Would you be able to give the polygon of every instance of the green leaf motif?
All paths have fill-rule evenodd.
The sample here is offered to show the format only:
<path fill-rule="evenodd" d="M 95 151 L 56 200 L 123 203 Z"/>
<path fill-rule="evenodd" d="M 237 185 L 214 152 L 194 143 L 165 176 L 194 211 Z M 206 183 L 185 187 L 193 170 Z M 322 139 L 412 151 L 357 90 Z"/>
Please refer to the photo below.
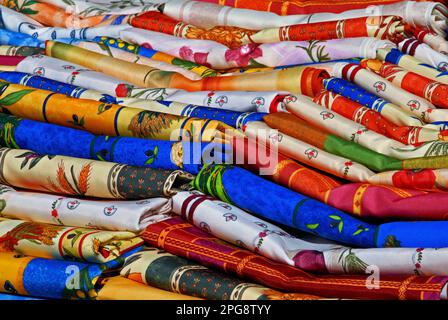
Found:
<path fill-rule="evenodd" d="M 319 225 L 318 223 L 314 224 L 307 224 L 306 226 L 307 228 L 312 230 L 316 229 Z"/>
<path fill-rule="evenodd" d="M 331 219 L 339 221 L 342 220 L 341 217 L 340 217 L 336 215 L 330 215 L 329 218 L 331 218 Z"/>
<path fill-rule="evenodd" d="M 26 95 L 36 90 L 32 89 L 25 89 L 15 92 L 11 93 L 5 96 L 4 98 L 0 99 L 0 105 L 3 106 L 10 106 L 17 102 L 21 99 Z"/>
<path fill-rule="evenodd" d="M 340 221 L 339 226 L 338 224 L 338 229 L 339 233 L 342 233 L 343 225 L 343 221 Z"/>
<path fill-rule="evenodd" d="M 145 164 L 148 164 L 149 165 L 153 163 L 154 162 L 154 158 L 152 157 L 150 158 L 147 160 L 146 160 Z"/>

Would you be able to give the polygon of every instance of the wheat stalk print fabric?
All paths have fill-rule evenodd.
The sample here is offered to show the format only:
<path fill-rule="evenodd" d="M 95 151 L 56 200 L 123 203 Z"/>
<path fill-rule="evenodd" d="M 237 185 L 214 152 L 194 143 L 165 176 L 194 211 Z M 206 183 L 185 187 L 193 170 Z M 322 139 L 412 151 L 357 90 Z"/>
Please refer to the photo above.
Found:
<path fill-rule="evenodd" d="M 446 1 L 352 0 L 237 0 L 0 0 L 0 271 L 0 299 L 164 300 L 309 300 L 346 299 L 447 300 L 448 196 L 448 10 Z M 368 287 L 373 271 L 379 290 Z"/>
<path fill-rule="evenodd" d="M 1 182 L 8 185 L 33 190 L 78 196 L 86 196 L 110 199 L 143 199 L 151 197 L 161 197 L 171 195 L 187 185 L 193 176 L 181 170 L 166 170 L 124 165 L 116 163 L 70 157 L 40 154 L 29 150 L 20 149 L 0 148 L 1 166 Z"/>
<path fill-rule="evenodd" d="M 143 241 L 132 232 L 112 231 L 102 231 L 85 228 L 76 228 L 51 225 L 19 220 L 12 220 L 1 218 L 0 223 L 0 234 L 1 252 L 13 252 L 45 258 L 71 259 L 97 263 L 103 263 L 117 258 L 122 254 L 134 249 L 142 246 Z"/>

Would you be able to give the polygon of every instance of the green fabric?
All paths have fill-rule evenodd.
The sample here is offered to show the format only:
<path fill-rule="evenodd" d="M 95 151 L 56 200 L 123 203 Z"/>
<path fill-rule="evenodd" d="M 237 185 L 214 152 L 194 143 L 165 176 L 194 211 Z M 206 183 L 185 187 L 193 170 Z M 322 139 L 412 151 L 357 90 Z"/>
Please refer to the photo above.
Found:
<path fill-rule="evenodd" d="M 334 135 L 329 134 L 324 143 L 324 150 L 333 154 L 344 157 L 364 165 L 375 172 L 380 172 L 394 170 L 402 170 L 402 161 L 376 152 L 366 148 L 360 145 L 343 139 Z"/>

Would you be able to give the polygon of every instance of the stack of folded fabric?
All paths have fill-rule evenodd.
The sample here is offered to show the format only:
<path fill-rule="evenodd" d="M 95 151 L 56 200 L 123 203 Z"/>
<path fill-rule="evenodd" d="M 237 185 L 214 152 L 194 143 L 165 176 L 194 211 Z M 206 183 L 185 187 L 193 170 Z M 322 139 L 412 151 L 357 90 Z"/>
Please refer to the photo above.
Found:
<path fill-rule="evenodd" d="M 278 0 L 153 0 L 108 2 L 96 0 L 4 0 L 0 6 L 0 271 L 0 299 L 154 300 L 158 299 L 269 300 L 366 299 L 424 300 L 448 300 L 448 120 L 448 9 L 443 1 L 366 0 L 362 1 Z"/>

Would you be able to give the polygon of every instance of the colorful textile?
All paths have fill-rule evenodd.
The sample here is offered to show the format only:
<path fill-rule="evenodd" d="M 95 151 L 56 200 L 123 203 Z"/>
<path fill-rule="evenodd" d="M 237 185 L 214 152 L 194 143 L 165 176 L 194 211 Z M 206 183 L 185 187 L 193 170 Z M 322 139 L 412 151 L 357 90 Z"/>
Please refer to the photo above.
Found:
<path fill-rule="evenodd" d="M 428 168 L 432 169 L 441 168 L 445 168 L 448 164 L 444 161 L 448 161 L 448 157 L 439 157 L 439 163 L 435 163 L 432 158 L 428 157 L 420 159 L 398 160 L 370 150 L 356 143 L 342 139 L 335 135 L 326 133 L 321 130 L 290 114 L 286 113 L 274 113 L 264 117 L 264 121 L 271 127 L 279 130 L 279 131 L 315 146 L 328 152 L 351 159 L 366 166 L 375 171 L 384 171 L 402 169 L 424 169 Z M 437 138 L 437 131 L 435 131 L 434 137 Z"/>
<path fill-rule="evenodd" d="M 212 40 L 225 45 L 232 49 L 238 48 L 245 42 L 244 40 L 249 38 L 256 32 L 249 30 L 243 29 L 236 27 L 215 27 L 208 29 L 202 29 L 173 19 L 159 12 L 148 11 L 131 19 L 130 24 L 135 27 L 139 28 L 173 35 L 177 37 L 191 39 L 195 39 Z"/>
<path fill-rule="evenodd" d="M 112 136 L 122 136 L 168 140 L 180 140 L 185 137 L 194 141 L 209 140 L 220 131 L 225 131 L 226 125 L 217 121 L 183 117 L 133 108 L 129 108 L 107 102 L 71 98 L 64 95 L 44 90 L 34 89 L 20 85 L 2 82 L 0 86 L 0 104 L 2 112 L 38 121 L 51 123 L 74 128 L 86 130 L 94 134 Z"/>
<path fill-rule="evenodd" d="M 172 88 L 183 89 L 189 91 L 212 90 L 245 90 L 262 91 L 277 90 L 303 94 L 312 96 L 322 88 L 322 79 L 327 77 L 327 72 L 309 67 L 299 67 L 282 70 L 276 70 L 265 73 L 258 73 L 242 74 L 237 76 L 217 77 L 210 77 L 195 81 L 186 78 L 178 74 L 158 70 L 153 68 L 124 61 L 77 47 L 57 42 L 46 41 L 46 54 L 50 56 L 72 62 L 94 70 L 103 72 L 107 74 L 142 87 L 153 88 Z M 307 80 L 311 77 L 311 81 Z"/>
<path fill-rule="evenodd" d="M 221 274 L 201 265 L 173 255 L 164 251 L 153 248 L 147 248 L 139 252 L 128 257 L 121 271 L 121 275 L 129 279 L 168 291 L 197 297 L 209 300 L 281 300 L 285 299 L 296 300 L 314 300 L 320 298 L 311 295 L 292 293 L 287 294 L 265 287 L 252 283 L 248 283 L 243 280 L 225 274 Z"/>
<path fill-rule="evenodd" d="M 271 150 L 259 144 L 255 145 L 245 137 L 242 141 L 232 141 L 235 156 L 243 161 L 245 167 L 256 173 L 264 172 L 268 178 L 279 184 L 302 194 L 321 201 L 341 210 L 357 216 L 368 217 L 385 220 L 446 220 L 446 209 L 444 204 L 448 199 L 448 194 L 441 192 L 436 193 L 432 192 L 416 191 L 420 185 L 425 189 L 439 188 L 444 191 L 448 185 L 443 180 L 436 183 L 436 179 L 445 179 L 442 175 L 436 174 L 430 170 L 401 170 L 392 174 L 398 179 L 387 180 L 389 172 L 372 176 L 368 180 L 382 178 L 381 185 L 377 185 L 366 183 L 349 183 L 343 184 L 326 175 L 303 166 L 279 153 L 274 161 L 263 162 L 263 157 L 257 161 L 257 159 L 251 159 L 251 155 L 265 153 L 267 158 L 269 158 Z M 399 187 L 391 186 L 397 183 Z M 378 205 L 379 201 L 382 205 Z"/>
<path fill-rule="evenodd" d="M 361 1 L 345 0 L 336 0 L 331 2 L 319 0 L 299 0 L 287 1 L 287 2 L 279 0 L 259 0 L 255 2 L 248 0 L 230 1 L 232 0 L 198 0 L 200 1 L 221 4 L 219 5 L 231 6 L 235 8 L 250 9 L 260 11 L 272 12 L 281 15 L 306 14 L 310 14 L 324 12 L 340 13 L 348 10 L 365 8 L 372 5 L 381 5 L 400 2 L 396 0 L 365 0 Z"/>
<path fill-rule="evenodd" d="M 148 224 L 171 217 L 170 213 L 171 209 L 171 204 L 169 200 L 165 198 L 157 198 L 145 199 L 137 201 L 105 201 L 66 197 L 44 193 L 40 193 L 25 191 L 19 191 L 4 185 L 0 185 L 0 190 L 1 216 L 7 218 L 25 220 L 34 222 L 86 228 L 93 228 L 106 230 L 139 232 L 146 228 Z"/>
<path fill-rule="evenodd" d="M 334 208 L 268 181 L 243 169 L 231 166 L 211 165 L 202 169 L 193 182 L 196 189 L 218 198 L 223 201 L 236 205 L 242 209 L 251 212 L 274 222 L 320 236 L 324 238 L 337 241 L 359 247 L 426 247 L 433 248 L 446 246 L 444 235 L 440 228 L 448 227 L 448 222 L 443 221 L 433 222 L 394 222 L 375 225 L 361 221 Z M 433 231 L 438 229 L 437 236 Z M 244 190 L 238 187 L 244 185 Z M 264 197 L 269 193 L 269 198 Z"/>
<path fill-rule="evenodd" d="M 371 150 L 399 159 L 407 159 L 438 156 L 447 156 L 447 151 L 444 146 L 448 143 L 445 141 L 433 141 L 417 146 L 408 146 L 367 129 L 366 127 L 348 119 L 315 103 L 309 98 L 302 96 L 293 96 L 285 99 L 287 110 L 301 118 L 313 124 L 318 127 L 323 127 L 328 132 L 336 135 L 346 140 L 355 142 Z M 337 79 L 338 83 L 343 81 L 349 85 L 351 84 L 342 79 Z M 325 116 L 322 116 L 322 111 Z"/>
<path fill-rule="evenodd" d="M 432 275 L 441 275 L 445 274 L 444 268 L 447 264 L 446 249 L 398 248 L 366 249 L 357 249 L 342 247 L 317 237 L 301 235 L 293 235 L 263 220 L 249 214 L 232 205 L 194 191 L 195 192 L 182 192 L 173 197 L 173 211 L 199 228 L 220 238 L 252 252 L 258 253 L 275 261 L 298 267 L 304 270 L 334 273 L 366 274 L 368 266 L 376 265 L 380 270 L 382 275 L 403 275 L 407 274 Z"/>
<path fill-rule="evenodd" d="M 409 126 L 398 126 L 386 119 L 379 113 L 364 106 L 359 103 L 345 97 L 330 91 L 324 90 L 314 98 L 313 101 L 318 104 L 341 115 L 346 118 L 363 125 L 368 129 L 405 144 L 417 144 L 430 141 L 438 140 L 442 137 L 440 132 L 426 128 Z M 426 114 L 431 116 L 432 112 Z M 437 109 L 429 109 L 433 110 Z"/>
<path fill-rule="evenodd" d="M 436 108 L 430 103 L 428 101 L 408 92 L 370 71 L 362 68 L 361 66 L 352 64 L 337 64 L 333 67 L 334 75 L 342 77 L 355 83 L 371 93 L 376 95 L 412 113 L 424 121 L 428 122 L 429 120 L 427 114 L 431 114 L 432 118 L 436 116 L 432 114 L 432 110 Z M 445 115 L 446 111 L 438 112 L 442 114 L 442 117 L 434 119 L 436 121 L 444 121 L 447 116 Z M 400 122 L 399 118 L 394 122 Z"/>
<path fill-rule="evenodd" d="M 448 109 L 448 85 L 432 80 L 414 72 L 408 71 L 401 67 L 387 62 L 381 62 L 377 60 L 366 60 L 362 62 L 362 66 L 377 73 L 384 78 L 405 90 L 426 99 L 435 105 L 440 108 Z M 442 121 L 446 120 L 446 111 L 435 109 L 430 109 L 430 111 L 426 109 L 425 115 L 430 122 L 437 121 Z M 420 111 L 420 106 L 418 103 L 415 108 Z"/>
<path fill-rule="evenodd" d="M 255 68 L 278 67 L 310 63 L 325 62 L 332 60 L 348 59 L 361 57 L 366 58 L 375 58 L 377 48 L 395 48 L 394 44 L 387 40 L 381 40 L 373 38 L 358 38 L 336 39 L 324 41 L 315 40 L 305 41 L 289 41 L 261 44 L 247 44 L 235 49 L 231 49 L 219 43 L 208 40 L 197 40 L 193 39 L 187 40 L 161 33 L 136 28 L 120 30 L 120 36 L 123 40 L 161 51 L 185 60 L 210 66 L 216 70 L 231 68 Z"/>
<path fill-rule="evenodd" d="M 273 13 L 256 11 L 250 11 L 222 6 L 215 4 L 196 1 L 170 0 L 159 7 L 161 11 L 172 18 L 204 28 L 209 28 L 215 26 L 235 26 L 252 30 L 258 30 L 269 28 L 285 26 L 297 24 L 321 22 L 363 17 L 376 16 L 401 16 L 405 22 L 411 25 L 426 27 L 443 35 L 447 26 L 445 17 L 448 16 L 448 10 L 442 3 L 430 2 L 402 1 L 392 4 L 378 5 L 376 10 L 367 10 L 363 9 L 349 10 L 337 13 L 330 13 L 326 10 L 322 13 L 305 14 L 282 16 Z M 197 12 L 208 12 L 207 19 L 203 19 L 203 15 L 198 15 Z M 326 6 L 333 7 L 332 3 Z"/>
<path fill-rule="evenodd" d="M 403 21 L 398 17 L 391 16 L 387 17 L 366 17 L 343 20 L 292 25 L 278 28 L 266 29 L 260 31 L 254 34 L 248 35 L 246 43 L 269 43 L 283 41 L 323 40 L 346 38 L 369 37 L 373 37 L 381 39 L 386 39 L 397 42 L 404 37 L 403 33 L 404 29 Z"/>
<path fill-rule="evenodd" d="M 70 299 L 93 300 L 98 296 L 98 289 L 96 285 L 101 276 L 105 273 L 115 269 L 120 268 L 124 261 L 123 257 L 108 262 L 104 264 L 91 264 L 67 260 L 57 260 L 24 256 L 16 253 L 10 253 L 0 252 L 0 265 L 2 272 L 0 275 L 0 291 L 12 294 L 18 294 L 26 296 L 59 299 Z M 127 254 L 134 253 L 132 251 Z"/>
<path fill-rule="evenodd" d="M 18 84 L 65 94 L 72 97 L 87 99 L 118 104 L 151 111 L 175 114 L 179 115 L 188 105 L 195 105 L 244 112 L 274 112 L 285 111 L 283 100 L 287 94 L 275 91 L 257 92 L 241 91 L 206 91 L 188 92 L 183 90 L 169 89 L 143 89 L 137 90 L 130 85 L 126 85 L 112 79 L 105 79 L 104 87 L 100 84 L 99 89 L 106 89 L 103 93 L 90 89 L 83 88 L 90 86 L 96 88 L 99 81 L 92 82 L 92 74 L 102 75 L 73 65 L 67 66 L 60 60 L 42 56 L 36 57 L 22 61 L 16 68 L 36 73 L 34 74 L 22 72 L 0 71 L 0 79 L 11 83 Z M 39 73 L 48 75 L 52 79 L 37 75 Z M 167 102 L 170 101 L 184 103 L 184 105 L 172 103 Z M 71 84 L 72 83 L 81 83 L 84 87 Z M 164 100 L 164 104 L 155 101 Z M 47 61 L 42 66 L 42 60 Z M 131 97 L 134 93 L 137 98 Z M 39 61 L 39 65 L 34 64 Z M 120 94 L 120 98 L 115 97 Z M 82 76 L 86 75 L 87 79 Z M 62 81 L 51 80 L 57 79 Z"/>
<path fill-rule="evenodd" d="M 95 300 L 200 300 L 194 297 L 175 293 L 148 286 L 125 278 L 120 276 L 113 277 L 100 279 L 102 286 Z"/>
<path fill-rule="evenodd" d="M 428 45 L 417 40 L 418 39 L 405 39 L 398 44 L 398 48 L 405 54 L 408 54 L 423 62 L 424 62 L 433 67 L 443 71 L 448 71 L 448 60 L 445 54 L 439 52 L 433 49 Z"/>
<path fill-rule="evenodd" d="M 434 68 L 410 55 L 405 54 L 397 49 L 378 49 L 377 52 L 377 59 L 387 62 L 395 64 L 409 71 L 416 72 L 425 77 L 427 77 L 435 81 L 441 82 L 448 85 L 448 78 L 446 72 Z"/>
<path fill-rule="evenodd" d="M 79 196 L 87 196 L 103 198 L 128 199 L 143 199 L 151 197 L 169 196 L 176 192 L 178 187 L 182 186 L 192 179 L 191 175 L 179 170 L 172 171 L 124 165 L 114 163 L 62 156 L 48 155 L 41 155 L 29 150 L 18 149 L 0 148 L 0 183 L 27 189 Z"/>
<path fill-rule="evenodd" d="M 263 257 L 225 243 L 186 222 L 179 217 L 151 225 L 146 229 L 142 236 L 149 245 L 156 246 L 180 257 L 189 258 L 202 264 L 237 276 L 246 278 L 269 287 L 287 292 L 298 292 L 328 297 L 372 299 L 440 299 L 441 291 L 447 280 L 446 277 L 401 277 L 381 276 L 379 289 L 375 290 L 368 289 L 366 285 L 366 276 L 317 276 L 287 265 L 276 263 Z M 388 285 L 380 285 L 384 280 Z M 408 286 L 402 286 L 405 282 Z"/>
<path fill-rule="evenodd" d="M 80 17 L 72 14 L 63 9 L 42 1 L 17 0 L 13 1 L 8 0 L 4 0 L 3 5 L 22 13 L 30 16 L 37 21 L 44 25 L 58 27 L 72 27 L 83 28 L 91 26 L 112 25 L 127 23 L 129 17 L 123 15 L 115 16 L 96 16 L 85 18 Z"/>
<path fill-rule="evenodd" d="M 0 113 L 0 146 L 21 149 L 29 149 L 40 154 L 60 155 L 80 158 L 114 162 L 123 164 L 169 170 L 183 169 L 189 173 L 196 174 L 201 169 L 203 161 L 207 160 L 212 153 L 218 163 L 226 163 L 226 146 L 220 144 L 183 141 L 178 142 L 163 140 L 154 140 L 123 137 L 115 137 L 94 135 L 84 131 L 36 121 L 24 119 Z"/>
<path fill-rule="evenodd" d="M 17 252 L 21 254 L 30 255 L 44 258 L 71 259 L 97 263 L 104 263 L 115 259 L 125 253 L 138 247 L 142 246 L 143 242 L 141 238 L 137 237 L 134 233 L 118 231 L 103 231 L 99 230 L 75 227 L 65 227 L 48 224 L 44 224 L 19 220 L 12 220 L 0 218 L 0 252 Z"/>
<path fill-rule="evenodd" d="M 116 48 L 139 56 L 149 58 L 158 61 L 168 63 L 172 65 L 181 67 L 194 73 L 201 77 L 216 76 L 218 72 L 200 64 L 189 61 L 183 60 L 159 51 L 154 50 L 146 46 L 141 46 L 123 41 L 123 40 L 103 36 L 92 39 L 99 44 L 111 48 Z"/>
<path fill-rule="evenodd" d="M 28 46 L 18 46 L 0 45 L 0 53 L 1 55 L 10 56 L 23 56 L 25 57 L 38 54 L 44 54 L 45 50 L 46 49 L 36 47 Z"/>

